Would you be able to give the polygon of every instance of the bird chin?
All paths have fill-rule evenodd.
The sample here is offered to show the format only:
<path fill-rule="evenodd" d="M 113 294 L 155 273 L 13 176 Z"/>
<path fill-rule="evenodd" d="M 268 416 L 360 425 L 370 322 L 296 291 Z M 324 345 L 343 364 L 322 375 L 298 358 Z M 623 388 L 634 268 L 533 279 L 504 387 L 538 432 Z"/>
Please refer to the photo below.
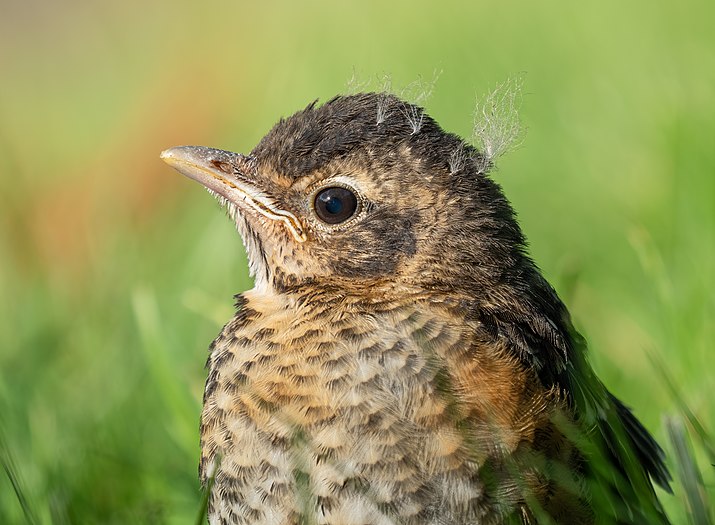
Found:
<path fill-rule="evenodd" d="M 252 212 L 249 210 L 241 210 L 237 204 L 214 191 L 208 189 L 207 191 L 212 194 L 226 211 L 231 220 L 233 221 L 242 240 L 247 257 L 249 269 L 249 275 L 254 281 L 256 290 L 269 290 L 271 281 L 271 275 L 265 252 L 259 235 L 251 225 L 247 219 L 246 215 Z"/>

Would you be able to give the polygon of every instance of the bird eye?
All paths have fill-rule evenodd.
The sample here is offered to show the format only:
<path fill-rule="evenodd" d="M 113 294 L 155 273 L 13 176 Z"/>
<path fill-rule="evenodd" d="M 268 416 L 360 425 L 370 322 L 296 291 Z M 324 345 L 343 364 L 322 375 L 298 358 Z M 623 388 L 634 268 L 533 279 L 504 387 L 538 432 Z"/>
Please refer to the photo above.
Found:
<path fill-rule="evenodd" d="M 355 214 L 358 203 L 357 198 L 353 192 L 343 187 L 330 187 L 320 191 L 315 197 L 314 206 L 316 213 L 321 220 L 329 224 L 337 224 L 343 222 Z"/>

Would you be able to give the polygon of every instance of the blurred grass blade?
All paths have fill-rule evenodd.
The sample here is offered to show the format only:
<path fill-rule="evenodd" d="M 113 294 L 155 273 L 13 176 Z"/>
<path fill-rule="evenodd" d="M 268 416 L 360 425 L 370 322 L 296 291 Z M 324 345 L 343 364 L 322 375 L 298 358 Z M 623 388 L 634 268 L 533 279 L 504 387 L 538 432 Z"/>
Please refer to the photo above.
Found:
<path fill-rule="evenodd" d="M 200 508 L 195 521 L 195 525 L 202 525 L 206 523 L 207 519 L 208 503 L 214 481 L 214 477 L 211 477 L 206 487 L 203 492 L 201 500 Z"/>
<path fill-rule="evenodd" d="M 692 411 L 681 395 L 673 379 L 667 370 L 661 359 L 652 352 L 650 352 L 649 357 L 652 364 L 661 377 L 663 381 L 667 386 L 673 399 L 690 427 L 698 438 L 700 444 L 706 452 L 708 459 L 711 464 L 715 465 L 715 446 L 711 437 L 700 421 Z"/>
<path fill-rule="evenodd" d="M 202 495 L 201 504 L 195 521 L 195 525 L 204 525 L 207 521 L 208 503 L 214 483 L 216 474 L 218 471 L 218 467 L 220 463 L 220 457 L 217 457 L 214 461 L 214 466 L 212 470 L 212 473 L 207 482 Z"/>
<path fill-rule="evenodd" d="M 712 525 L 712 521 L 709 515 L 707 497 L 702 475 L 699 470 L 686 434 L 682 419 L 678 417 L 668 417 L 665 422 L 667 433 L 675 454 L 676 465 L 688 507 L 690 522 L 694 525 Z"/>
<path fill-rule="evenodd" d="M 10 451 L 4 432 L 0 428 L 0 461 L 5 472 L 12 486 L 18 501 L 22 509 L 27 523 L 31 525 L 36 525 L 40 523 L 31 506 L 21 478 Z"/>
<path fill-rule="evenodd" d="M 135 289 L 132 298 L 132 303 L 142 343 L 142 347 L 152 376 L 156 383 L 156 387 L 162 396 L 165 404 L 170 409 L 175 441 L 191 455 L 194 455 L 197 437 L 196 432 L 196 422 L 200 409 L 190 396 L 188 386 L 181 381 L 180 374 L 173 365 L 166 334 L 162 333 L 162 325 L 155 296 L 150 290 L 143 288 Z"/>

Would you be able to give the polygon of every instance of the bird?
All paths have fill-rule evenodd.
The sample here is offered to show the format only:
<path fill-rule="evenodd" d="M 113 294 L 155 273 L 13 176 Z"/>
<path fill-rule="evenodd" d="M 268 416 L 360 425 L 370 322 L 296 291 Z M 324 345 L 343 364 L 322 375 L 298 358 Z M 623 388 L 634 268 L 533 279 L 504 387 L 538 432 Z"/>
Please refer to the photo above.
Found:
<path fill-rule="evenodd" d="M 254 288 L 235 296 L 236 313 L 210 345 L 200 427 L 200 479 L 208 491 L 209 524 L 304 525 L 668 524 L 668 519 L 653 487 L 670 488 L 663 450 L 626 405 L 608 391 L 589 365 L 585 342 L 574 328 L 568 310 L 527 253 L 526 239 L 484 153 L 455 134 L 446 131 L 421 108 L 389 93 L 339 95 L 321 104 L 316 101 L 287 118 L 281 118 L 248 155 L 202 146 L 178 146 L 163 151 L 160 157 L 174 169 L 205 186 L 225 208 L 243 240 Z"/>

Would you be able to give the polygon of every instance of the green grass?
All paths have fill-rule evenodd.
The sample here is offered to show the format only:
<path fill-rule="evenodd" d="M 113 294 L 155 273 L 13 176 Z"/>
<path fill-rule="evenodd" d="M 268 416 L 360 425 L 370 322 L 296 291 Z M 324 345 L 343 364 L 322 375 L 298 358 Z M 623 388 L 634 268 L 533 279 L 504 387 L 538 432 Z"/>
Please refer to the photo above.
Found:
<path fill-rule="evenodd" d="M 460 3 L 348 2 L 194 3 L 47 3 L 38 12 L 23 4 L 9 8 L 0 20 L 0 433 L 0 523 L 186 523 L 194 520 L 202 501 L 197 481 L 198 421 L 207 345 L 231 314 L 232 295 L 250 287 L 239 237 L 209 196 L 159 162 L 158 152 L 175 144 L 204 144 L 247 152 L 278 117 L 344 90 L 354 68 L 364 78 L 390 72 L 396 86 L 443 71 L 426 108 L 446 129 L 469 135 L 475 96 L 508 77 L 525 72 L 522 118 L 528 130 L 522 146 L 502 159 L 495 175 L 516 207 L 538 263 L 569 304 L 577 324 L 590 341 L 592 361 L 606 384 L 632 408 L 667 449 L 676 479 L 675 495 L 662 498 L 675 524 L 704 523 L 701 506 L 714 501 L 712 455 L 715 318 L 715 42 L 711 28 L 715 6 L 706 0 L 677 3 L 603 1 L 591 4 L 548 1 L 516 4 L 488 0 L 464 9 Z"/>

